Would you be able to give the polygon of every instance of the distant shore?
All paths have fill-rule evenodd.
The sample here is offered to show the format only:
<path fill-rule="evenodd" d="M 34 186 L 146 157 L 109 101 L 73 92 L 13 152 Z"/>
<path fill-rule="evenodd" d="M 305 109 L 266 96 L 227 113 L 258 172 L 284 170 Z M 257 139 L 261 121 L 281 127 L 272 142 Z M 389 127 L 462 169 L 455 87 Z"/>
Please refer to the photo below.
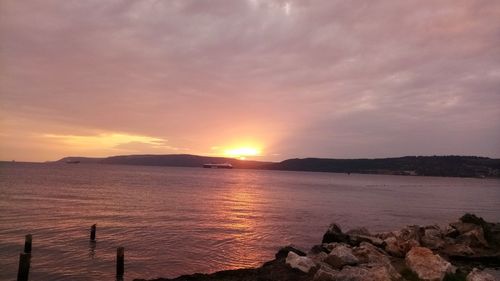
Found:
<path fill-rule="evenodd" d="M 458 220 L 444 227 L 435 225 L 425 226 L 411 225 L 396 231 L 373 234 L 364 228 L 352 229 L 344 233 L 337 224 L 332 224 L 324 235 L 322 243 L 314 246 L 307 253 L 292 246 L 284 247 L 277 252 L 274 259 L 257 268 L 222 271 L 210 274 L 200 274 L 186 275 L 171 279 L 161 278 L 148 281 L 241 281 L 267 280 L 296 281 L 382 281 L 386 280 L 401 281 L 410 281 L 427 280 L 431 281 L 454 280 L 481 281 L 500 280 L 484 269 L 500 268 L 500 223 L 487 222 L 472 214 L 466 214 Z M 135 281 L 147 281 L 144 279 L 135 279 Z M 209 258 L 200 256 L 209 262 Z"/>
<path fill-rule="evenodd" d="M 183 154 L 174 154 L 170 155 L 126 155 L 101 158 L 75 157 L 66 157 L 51 163 L 86 163 L 132 165 L 192 167 L 201 167 L 207 163 L 227 163 L 237 169 L 281 170 L 288 171 L 329 172 L 351 174 L 351 173 L 364 174 L 403 175 L 418 176 L 459 177 L 486 178 L 500 178 L 500 159 L 494 159 L 485 157 L 467 156 L 409 156 L 393 158 L 361 159 L 339 159 L 317 158 L 289 159 L 279 162 L 270 162 L 250 160 L 244 160 L 222 157 L 213 157 Z"/>

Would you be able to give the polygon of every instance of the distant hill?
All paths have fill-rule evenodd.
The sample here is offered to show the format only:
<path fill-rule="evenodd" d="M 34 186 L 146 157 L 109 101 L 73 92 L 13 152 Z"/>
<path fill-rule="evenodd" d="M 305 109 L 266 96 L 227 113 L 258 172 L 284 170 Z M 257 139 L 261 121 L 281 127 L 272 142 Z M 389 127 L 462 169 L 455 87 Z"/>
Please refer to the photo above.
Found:
<path fill-rule="evenodd" d="M 82 163 L 99 163 L 105 158 L 101 158 L 83 157 L 65 157 L 55 162 L 73 163 L 77 162 Z"/>
<path fill-rule="evenodd" d="M 80 163 L 95 163 L 108 164 L 131 165 L 160 166 L 196 167 L 201 167 L 207 163 L 228 163 L 232 164 L 234 168 L 249 169 L 258 169 L 273 163 L 274 162 L 269 162 L 246 160 L 241 160 L 232 158 L 201 156 L 185 154 L 172 154 L 168 155 L 130 155 L 114 156 L 103 158 L 68 157 L 63 158 L 55 162 L 64 162 L 66 163 L 76 161 L 80 161 Z"/>
<path fill-rule="evenodd" d="M 334 172 L 345 173 L 389 174 L 404 175 L 438 176 L 455 177 L 500 177 L 500 159 L 494 159 L 482 157 L 466 156 L 408 156 L 396 158 L 364 159 L 325 159 L 319 158 L 291 159 L 270 165 L 266 168 L 280 170 Z"/>
<path fill-rule="evenodd" d="M 254 169 L 321 172 L 352 173 L 379 174 L 406 175 L 461 177 L 500 177 L 500 159 L 493 159 L 484 157 L 466 156 L 410 156 L 395 158 L 363 159 L 334 159 L 318 158 L 290 159 L 280 162 L 270 162 L 243 160 L 221 157 L 213 157 L 184 154 L 175 154 L 171 155 L 133 155 L 115 156 L 103 158 L 69 157 L 61 159 L 55 162 L 71 163 L 77 161 L 84 163 L 116 164 L 125 165 L 168 166 L 193 167 L 200 167 L 206 163 L 231 163 L 234 168 L 245 169 Z"/>

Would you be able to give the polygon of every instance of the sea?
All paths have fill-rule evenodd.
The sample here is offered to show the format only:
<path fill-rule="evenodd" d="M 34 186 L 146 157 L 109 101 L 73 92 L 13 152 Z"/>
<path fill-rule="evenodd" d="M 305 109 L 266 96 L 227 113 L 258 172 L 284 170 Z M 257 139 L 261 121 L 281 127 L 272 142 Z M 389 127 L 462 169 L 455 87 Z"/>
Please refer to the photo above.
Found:
<path fill-rule="evenodd" d="M 0 280 L 15 280 L 26 233 L 33 235 L 30 280 L 115 280 L 116 247 L 125 247 L 125 280 L 140 278 L 176 277 L 183 274 L 215 272 L 221 270 L 259 266 L 271 259 L 281 246 L 292 244 L 305 250 L 321 242 L 322 236 L 330 223 L 335 222 L 345 230 L 363 226 L 372 232 L 391 231 L 406 225 L 442 225 L 456 220 L 467 211 L 490 221 L 500 222 L 500 179 L 455 178 L 302 172 L 232 169 L 217 169 L 85 164 L 20 163 L 0 162 Z M 96 243 L 89 242 L 90 226 L 97 224 Z"/>

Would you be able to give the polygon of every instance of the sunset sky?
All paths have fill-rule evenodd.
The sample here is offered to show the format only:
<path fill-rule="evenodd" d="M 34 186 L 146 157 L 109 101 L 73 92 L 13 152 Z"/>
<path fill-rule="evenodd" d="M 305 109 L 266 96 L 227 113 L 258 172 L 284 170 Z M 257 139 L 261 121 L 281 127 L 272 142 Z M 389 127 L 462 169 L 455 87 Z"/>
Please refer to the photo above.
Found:
<path fill-rule="evenodd" d="M 251 159 L 276 160 L 297 157 L 324 157 L 337 158 L 388 157 L 410 155 L 472 155 L 500 157 L 500 1 L 463 0 L 365 1 L 299 0 L 295 1 L 225 0 L 117 1 L 113 0 L 51 1 L 0 0 L 0 160 L 37 161 L 55 160 L 65 156 L 101 156 L 131 154 L 161 154 L 182 153 L 206 155 L 246 156 Z"/>

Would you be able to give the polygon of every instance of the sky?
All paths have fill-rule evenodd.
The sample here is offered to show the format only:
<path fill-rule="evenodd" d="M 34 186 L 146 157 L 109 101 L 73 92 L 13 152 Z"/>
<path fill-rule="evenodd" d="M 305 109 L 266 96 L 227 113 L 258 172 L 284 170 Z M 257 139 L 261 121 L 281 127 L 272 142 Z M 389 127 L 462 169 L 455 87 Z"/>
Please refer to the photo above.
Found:
<path fill-rule="evenodd" d="M 500 158 L 500 1 L 480 0 L 337 1 L 333 0 L 168 0 L 119 1 L 113 0 L 47 0 L 39 1 L 0 0 L 0 160 L 33 161 L 56 160 L 65 156 L 101 156 L 135 154 L 179 154 L 220 155 L 275 161 L 298 157 L 356 158 L 394 157 L 409 155 L 473 155 Z"/>

